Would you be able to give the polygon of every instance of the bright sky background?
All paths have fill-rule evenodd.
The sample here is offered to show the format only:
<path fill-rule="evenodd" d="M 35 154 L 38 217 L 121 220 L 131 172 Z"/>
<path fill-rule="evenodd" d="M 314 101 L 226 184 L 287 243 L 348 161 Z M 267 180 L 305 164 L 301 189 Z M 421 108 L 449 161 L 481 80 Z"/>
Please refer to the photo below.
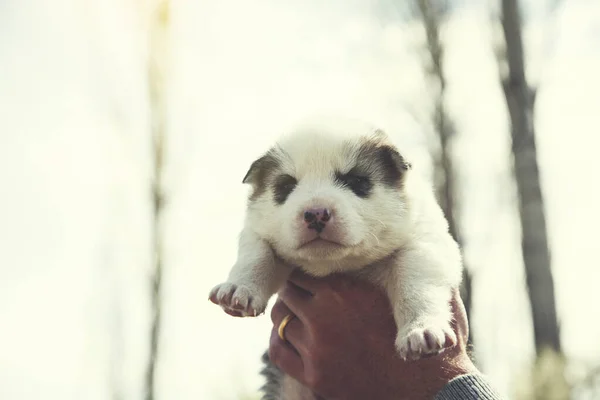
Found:
<path fill-rule="evenodd" d="M 7 0 L 0 3 L 0 336 L 0 399 L 109 399 L 115 390 L 126 400 L 142 399 L 143 376 L 147 351 L 150 255 L 149 216 L 150 146 L 146 72 L 147 8 L 138 0 L 80 1 Z M 308 112 L 334 108 L 378 122 L 412 151 L 414 163 L 428 169 L 424 135 L 411 117 L 423 110 L 425 92 L 418 58 L 419 27 L 402 25 L 390 2 L 341 1 L 187 1 L 173 1 L 167 182 L 171 203 L 166 219 L 167 243 L 163 332 L 158 380 L 160 399 L 234 399 L 259 387 L 259 357 L 268 343 L 270 318 L 235 320 L 207 302 L 207 290 L 224 279 L 235 258 L 237 235 L 242 223 L 246 190 L 240 182 L 251 161 L 268 147 L 286 125 Z M 526 33 L 530 79 L 540 83 L 536 119 L 564 348 L 575 361 L 600 362 L 597 283 L 600 276 L 595 227 L 600 226 L 597 150 L 600 146 L 600 3 L 594 0 L 570 0 L 551 15 L 544 14 L 545 1 L 531 2 Z M 532 353 L 531 329 L 524 288 L 514 204 L 514 190 L 509 173 L 506 113 L 493 54 L 489 12 L 481 1 L 465 1 L 444 30 L 448 54 L 449 102 L 460 132 L 456 145 L 466 188 L 465 203 L 466 259 L 475 270 L 474 331 L 482 368 L 501 389 L 507 392 Z"/>

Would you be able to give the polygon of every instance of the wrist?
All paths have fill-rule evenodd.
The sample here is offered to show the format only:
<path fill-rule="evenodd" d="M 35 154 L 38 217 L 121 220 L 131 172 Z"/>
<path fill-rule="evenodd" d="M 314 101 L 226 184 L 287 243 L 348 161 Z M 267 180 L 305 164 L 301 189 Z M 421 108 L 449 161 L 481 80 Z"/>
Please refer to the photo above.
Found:
<path fill-rule="evenodd" d="M 407 368 L 403 369 L 402 378 L 402 390 L 397 393 L 404 394 L 411 393 L 411 399 L 420 400 L 431 400 L 448 384 L 455 379 L 465 375 L 478 373 L 477 369 L 464 351 L 458 349 L 451 351 L 447 354 L 419 360 Z"/>
<path fill-rule="evenodd" d="M 444 357 L 438 365 L 434 366 L 434 369 L 430 373 L 436 378 L 432 379 L 431 393 L 429 393 L 430 397 L 427 398 L 432 398 L 448 384 L 455 379 L 465 375 L 480 373 L 466 353 L 462 352 L 454 357 Z"/>

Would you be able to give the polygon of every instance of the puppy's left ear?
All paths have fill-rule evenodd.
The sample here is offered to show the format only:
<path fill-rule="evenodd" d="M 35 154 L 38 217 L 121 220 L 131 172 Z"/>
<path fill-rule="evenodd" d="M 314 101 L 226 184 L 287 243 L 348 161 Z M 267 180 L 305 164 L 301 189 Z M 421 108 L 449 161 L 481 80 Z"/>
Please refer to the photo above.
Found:
<path fill-rule="evenodd" d="M 412 169 L 412 164 L 403 157 L 396 149 L 392 148 L 393 157 L 395 161 L 399 168 L 405 171 Z"/>
<path fill-rule="evenodd" d="M 260 185 L 264 182 L 270 172 L 277 168 L 278 164 L 277 160 L 274 156 L 271 151 L 270 151 L 265 154 L 253 162 L 250 167 L 243 179 L 241 183 L 248 184 L 252 184 L 253 186 Z"/>
<path fill-rule="evenodd" d="M 400 154 L 396 148 L 390 145 L 385 145 L 378 148 L 379 159 L 383 168 L 384 174 L 387 182 L 392 183 L 396 182 L 402 178 L 406 171 L 412 169 L 412 165 Z"/>
<path fill-rule="evenodd" d="M 389 141 L 389 136 L 382 129 L 378 129 L 373 132 L 372 136 L 374 142 L 378 143 L 378 147 L 380 155 L 386 162 L 389 168 L 397 168 L 400 172 L 410 170 L 412 167 L 411 163 L 407 161 Z"/>

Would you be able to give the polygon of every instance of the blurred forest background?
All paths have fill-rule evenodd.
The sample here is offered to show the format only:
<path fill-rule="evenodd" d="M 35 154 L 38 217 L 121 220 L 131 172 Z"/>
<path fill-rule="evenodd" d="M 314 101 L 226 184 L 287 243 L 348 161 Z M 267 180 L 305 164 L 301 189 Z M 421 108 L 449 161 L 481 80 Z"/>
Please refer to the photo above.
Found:
<path fill-rule="evenodd" d="M 383 126 L 401 142 L 413 161 L 432 178 L 454 235 L 462 245 L 467 269 L 462 294 L 469 311 L 476 364 L 507 397 L 518 399 L 600 399 L 600 291 L 600 264 L 595 229 L 600 223 L 597 153 L 600 143 L 600 5 L 597 0 L 331 0 L 255 1 L 131 0 L 5 0 L 0 3 L 0 371 L 0 399 L 258 399 L 260 355 L 268 344 L 269 317 L 241 320 L 228 317 L 205 299 L 210 288 L 225 277 L 234 260 L 247 189 L 239 183 L 249 164 L 295 119 L 322 109 L 354 114 Z"/>

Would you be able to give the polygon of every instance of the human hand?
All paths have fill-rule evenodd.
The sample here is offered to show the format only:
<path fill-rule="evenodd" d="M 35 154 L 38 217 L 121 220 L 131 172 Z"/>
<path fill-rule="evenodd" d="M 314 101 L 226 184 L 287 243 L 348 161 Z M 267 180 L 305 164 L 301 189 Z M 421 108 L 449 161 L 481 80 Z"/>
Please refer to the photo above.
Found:
<path fill-rule="evenodd" d="M 279 294 L 279 298 L 272 310 L 271 316 L 274 326 L 270 341 L 269 356 L 272 362 L 287 374 L 300 382 L 317 394 L 328 400 L 376 399 L 380 400 L 393 399 L 432 399 L 452 378 L 477 371 L 466 353 L 468 327 L 465 310 L 457 290 L 453 294 L 451 305 L 454 318 L 453 327 L 458 339 L 457 345 L 440 354 L 415 361 L 404 361 L 398 356 L 394 343 L 397 330 L 388 297 L 380 288 L 347 276 L 335 275 L 317 279 L 295 271 Z M 285 327 L 285 342 L 278 336 L 278 328 L 284 317 L 289 314 L 295 315 Z"/>

